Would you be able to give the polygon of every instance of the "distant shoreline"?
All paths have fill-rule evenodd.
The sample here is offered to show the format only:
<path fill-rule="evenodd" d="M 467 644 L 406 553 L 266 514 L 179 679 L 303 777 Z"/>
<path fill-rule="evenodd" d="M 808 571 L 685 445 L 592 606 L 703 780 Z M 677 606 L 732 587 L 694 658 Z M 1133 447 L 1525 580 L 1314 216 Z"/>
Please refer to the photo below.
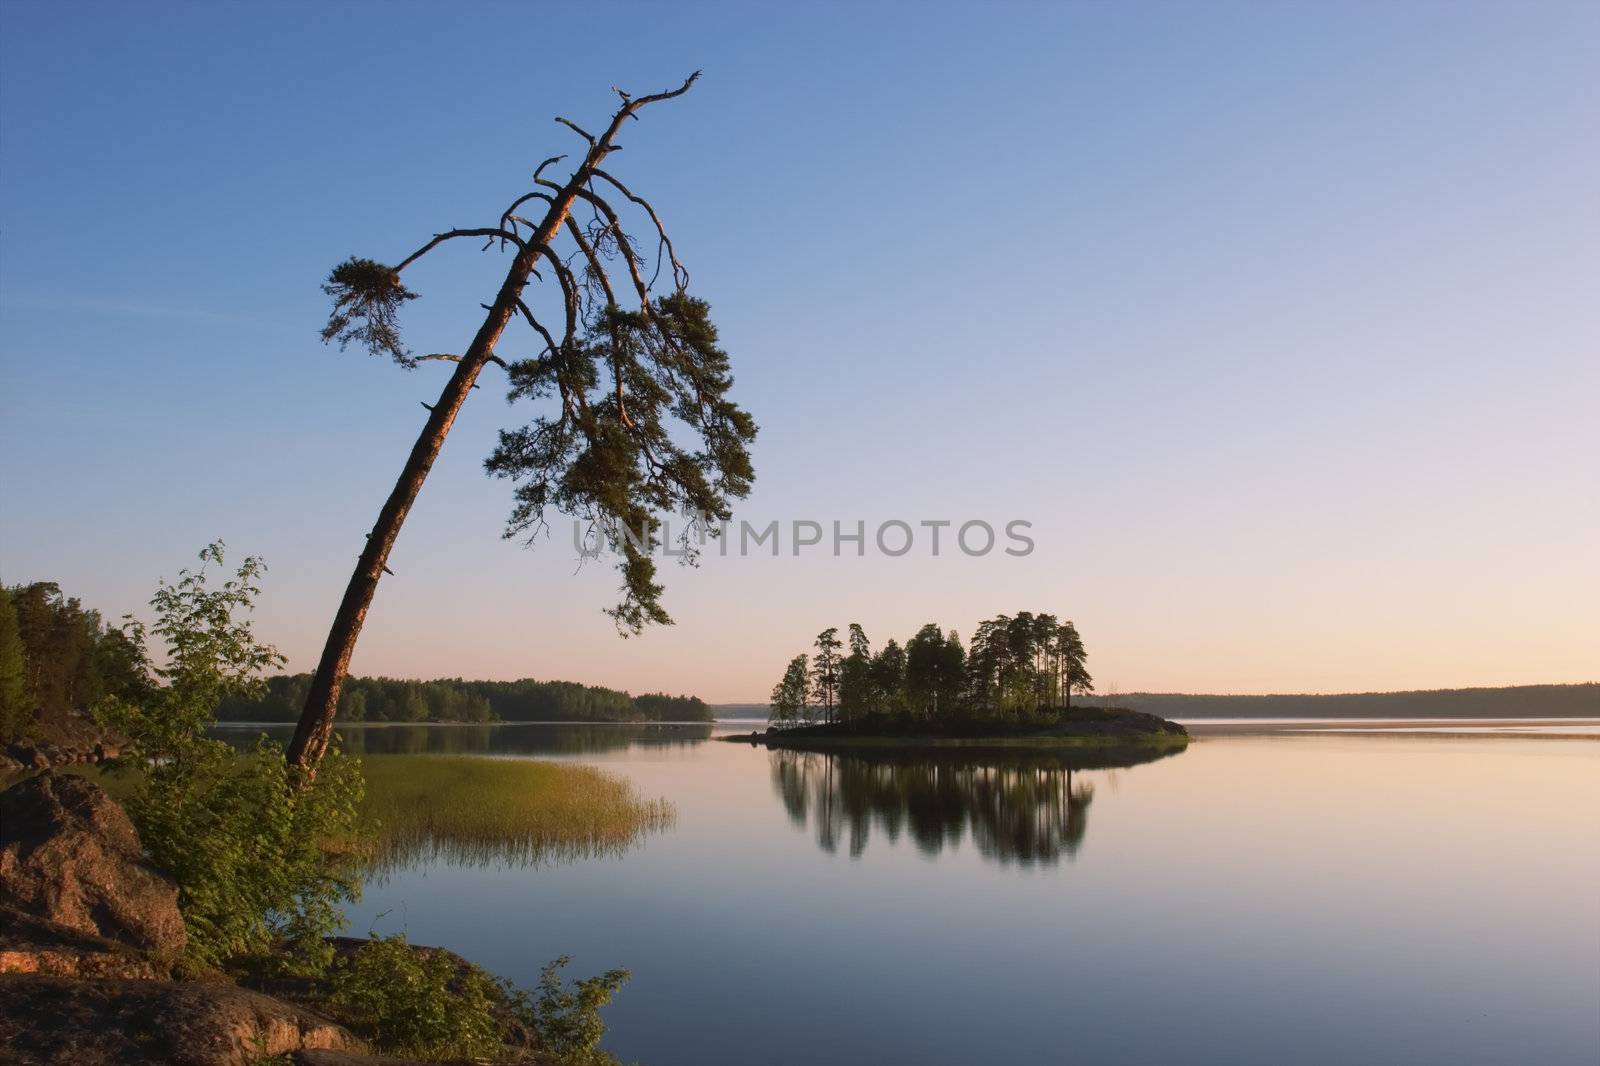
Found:
<path fill-rule="evenodd" d="M 1177 721 L 1199 721 L 1209 719 L 1291 719 L 1326 720 L 1359 719 L 1473 719 L 1600 718 L 1600 683 L 1589 683 L 1333 694 L 1230 695 L 1139 692 L 1074 699 L 1074 705 L 1125 707 Z M 765 704 L 711 704 L 711 710 L 719 720 L 766 720 Z"/>

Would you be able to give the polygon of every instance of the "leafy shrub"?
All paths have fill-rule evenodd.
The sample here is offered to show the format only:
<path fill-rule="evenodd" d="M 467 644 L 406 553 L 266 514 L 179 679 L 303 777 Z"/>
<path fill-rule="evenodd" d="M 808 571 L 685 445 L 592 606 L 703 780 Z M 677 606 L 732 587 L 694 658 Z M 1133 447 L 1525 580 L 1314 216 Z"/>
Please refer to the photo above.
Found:
<path fill-rule="evenodd" d="M 264 564 L 249 557 L 220 588 L 209 587 L 207 567 L 225 565 L 220 541 L 202 551 L 199 571 L 182 571 L 176 584 L 161 582 L 151 604 L 158 619 L 152 629 L 164 644 L 164 665 L 154 666 L 147 651 L 147 627 L 131 619 L 124 629 L 150 682 L 137 699 L 110 698 L 95 708 L 101 723 L 130 737 L 131 762 L 140 775 L 127 807 L 152 860 L 176 880 L 192 958 L 212 966 L 240 956 L 267 953 L 285 938 L 296 946 L 292 968 L 313 972 L 326 966 L 332 954 L 321 938 L 343 925 L 339 904 L 356 897 L 360 888 L 356 827 L 363 786 L 358 763 L 331 751 L 312 782 L 303 782 L 288 765 L 279 746 L 263 737 L 252 752 L 240 753 L 205 735 L 224 696 L 259 690 L 261 671 L 283 663 L 276 649 L 255 640 L 249 620 Z"/>
<path fill-rule="evenodd" d="M 626 969 L 612 969 L 601 975 L 576 981 L 570 991 L 564 985 L 559 972 L 570 962 L 570 956 L 561 956 L 544 966 L 536 996 L 521 990 L 508 989 L 514 1012 L 538 1035 L 543 1053 L 564 1066 L 614 1066 L 617 1059 L 597 1047 L 606 1029 L 599 1012 L 631 976 Z"/>
<path fill-rule="evenodd" d="M 495 980 L 477 967 L 460 968 L 445 952 L 420 952 L 410 948 L 402 934 L 385 938 L 372 938 L 334 971 L 331 1007 L 369 1035 L 373 1043 L 384 1052 L 418 1058 L 485 1058 L 501 1052 L 502 1042 L 492 1009 L 499 988 Z"/>
<path fill-rule="evenodd" d="M 597 1047 L 606 1030 L 600 1012 L 630 975 L 622 969 L 565 985 L 559 972 L 571 961 L 565 955 L 545 965 L 536 992 L 526 991 L 441 951 L 411 948 L 402 934 L 383 938 L 373 937 L 333 971 L 331 1005 L 334 1011 L 368 1036 L 381 1052 L 423 1059 L 498 1058 L 524 1050 L 535 1052 L 540 1061 L 567 1066 L 615 1066 L 617 1060 Z M 506 1036 L 520 1026 L 532 1038 L 533 1048 L 507 1048 Z"/>

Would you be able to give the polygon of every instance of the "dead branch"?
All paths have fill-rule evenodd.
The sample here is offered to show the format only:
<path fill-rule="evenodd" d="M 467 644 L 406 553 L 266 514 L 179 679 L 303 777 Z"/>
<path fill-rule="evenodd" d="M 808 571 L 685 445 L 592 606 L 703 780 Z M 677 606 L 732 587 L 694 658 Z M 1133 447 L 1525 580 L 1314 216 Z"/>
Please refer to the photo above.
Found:
<path fill-rule="evenodd" d="M 501 226 L 505 227 L 508 222 L 515 221 L 528 226 L 530 230 L 535 228 L 535 224 L 516 215 L 516 210 L 523 204 L 537 198 L 553 204 L 555 200 L 549 195 L 539 191 L 532 191 L 521 196 L 512 203 L 501 216 Z M 536 178 L 534 180 L 542 183 L 542 179 Z"/>
<path fill-rule="evenodd" d="M 546 246 L 541 249 L 541 254 L 551 262 L 562 291 L 566 317 L 566 329 L 561 348 L 566 348 L 574 343 L 579 324 L 579 302 L 578 287 L 570 269 L 553 250 Z"/>
<path fill-rule="evenodd" d="M 597 278 L 607 298 L 608 308 L 615 308 L 619 306 L 604 267 L 597 253 L 583 234 L 580 227 L 569 217 L 566 223 L 573 238 L 589 261 L 591 274 Z M 627 412 L 621 368 L 621 357 L 618 347 L 619 337 L 614 327 L 611 331 L 611 364 L 613 372 L 615 394 L 620 420 L 630 431 L 636 428 Z"/>
<path fill-rule="evenodd" d="M 555 340 L 548 330 L 533 314 L 531 310 L 523 300 L 517 299 L 517 308 L 530 327 L 536 331 L 546 343 L 547 350 L 553 355 L 557 352 L 557 346 Z"/>
<path fill-rule="evenodd" d="M 459 354 L 441 353 L 434 353 L 413 357 L 417 361 L 439 360 L 459 363 L 462 358 Z M 496 355 L 491 354 L 487 356 L 487 360 L 506 368 L 505 362 Z"/>
<path fill-rule="evenodd" d="M 658 233 L 658 248 L 656 276 L 660 274 L 661 250 L 664 249 L 673 269 L 675 286 L 680 292 L 688 287 L 689 276 L 688 271 L 676 257 L 674 248 L 663 224 L 652 205 L 646 199 L 635 194 L 619 180 L 607 172 L 599 168 L 594 168 L 594 175 L 611 184 L 630 201 L 641 208 L 648 214 Z M 651 287 L 653 288 L 656 278 L 652 276 Z"/>
<path fill-rule="evenodd" d="M 591 204 L 596 210 L 604 215 L 609 231 L 614 235 L 620 255 L 627 264 L 629 272 L 644 311 L 649 315 L 650 307 L 649 287 L 644 281 L 638 269 L 638 259 L 616 213 L 605 200 L 587 189 L 578 189 L 577 196 Z"/>
<path fill-rule="evenodd" d="M 518 235 L 499 228 L 474 228 L 472 229 L 455 229 L 438 234 L 394 268 L 397 273 L 401 271 L 434 248 L 448 240 L 465 237 L 486 237 L 493 241 L 494 239 L 509 240 L 520 248 L 527 247 Z"/>
<path fill-rule="evenodd" d="M 554 121 L 571 129 L 587 140 L 591 147 L 595 146 L 597 142 L 595 136 L 589 133 L 571 121 L 563 117 L 557 116 Z"/>

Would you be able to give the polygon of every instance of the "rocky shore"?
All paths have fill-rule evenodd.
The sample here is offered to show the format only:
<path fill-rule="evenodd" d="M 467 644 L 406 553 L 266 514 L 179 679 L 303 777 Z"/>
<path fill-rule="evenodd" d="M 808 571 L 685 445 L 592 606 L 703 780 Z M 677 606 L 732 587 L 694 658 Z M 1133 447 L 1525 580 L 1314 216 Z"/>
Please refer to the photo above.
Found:
<path fill-rule="evenodd" d="M 45 770 L 0 791 L 0 1040 L 4 1061 L 19 1066 L 253 1066 L 291 1062 L 306 1066 L 398 1066 L 403 1060 L 370 1056 L 361 1038 L 318 1008 L 316 982 L 287 982 L 266 991 L 243 987 L 223 973 L 189 974 L 182 960 L 186 940 L 176 885 L 145 859 L 136 830 L 121 807 L 97 785 L 79 776 Z M 527 1041 L 508 1017 L 505 1036 L 509 1050 Z M 353 951 L 361 942 L 341 938 L 333 942 L 337 953 Z M 442 950 L 416 947 L 420 954 Z"/>
<path fill-rule="evenodd" d="M 102 740 L 78 743 L 62 743 L 40 740 L 13 742 L 0 753 L 0 774 L 25 770 L 44 770 L 52 767 L 79 764 L 97 764 L 111 762 L 119 757 L 120 751 L 117 746 Z"/>

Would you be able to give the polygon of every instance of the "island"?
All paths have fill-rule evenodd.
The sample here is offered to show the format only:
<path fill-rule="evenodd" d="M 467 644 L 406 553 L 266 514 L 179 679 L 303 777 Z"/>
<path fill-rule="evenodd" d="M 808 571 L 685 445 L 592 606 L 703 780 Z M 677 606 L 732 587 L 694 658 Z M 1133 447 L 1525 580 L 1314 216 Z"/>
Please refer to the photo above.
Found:
<path fill-rule="evenodd" d="M 874 715 L 832 722 L 726 735 L 718 739 L 797 750 L 960 748 L 964 749 L 1086 747 L 1098 746 L 1172 748 L 1185 747 L 1191 738 L 1182 725 L 1154 715 L 1129 709 L 1080 706 L 1054 713 L 1011 718 L 955 717 L 933 720 L 885 715 Z"/>
<path fill-rule="evenodd" d="M 721 738 L 789 749 L 1074 747 L 1111 744 L 1182 747 L 1190 737 L 1181 725 L 1156 715 L 1120 707 L 1073 705 L 1073 696 L 1085 697 L 1095 692 L 1085 644 L 1075 624 L 1050 613 L 1022 611 L 979 622 L 967 647 L 956 632 L 929 622 L 903 644 L 892 639 L 876 652 L 861 625 L 853 622 L 842 640 L 837 628 L 824 629 L 816 638 L 811 652 L 793 657 L 773 690 L 767 730 Z"/>

